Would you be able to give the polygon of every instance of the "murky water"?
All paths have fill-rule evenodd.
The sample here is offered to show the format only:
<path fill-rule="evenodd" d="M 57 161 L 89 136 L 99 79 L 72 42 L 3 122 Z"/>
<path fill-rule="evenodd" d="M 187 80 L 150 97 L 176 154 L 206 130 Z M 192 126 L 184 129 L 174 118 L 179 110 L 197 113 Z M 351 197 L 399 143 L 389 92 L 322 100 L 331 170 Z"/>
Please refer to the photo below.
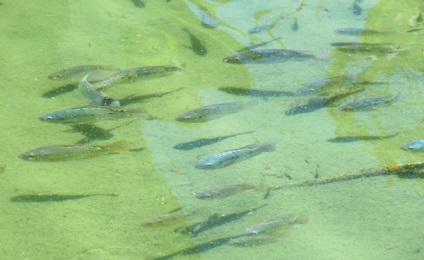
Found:
<path fill-rule="evenodd" d="M 422 138 L 423 98 L 422 20 L 423 2 L 418 0 L 405 4 L 399 1 L 242 1 L 179 1 L 175 0 L 111 1 L 1 1 L 0 10 L 1 41 L 0 58 L 2 145 L 0 150 L 1 220 L 0 248 L 4 259 L 364 259 L 421 259 L 424 231 L 421 221 L 424 211 L 422 177 L 398 178 L 398 173 L 409 174 L 410 170 L 397 170 L 423 161 L 424 153 L 401 150 L 400 146 Z M 144 108 L 152 119 L 131 118 L 103 121 L 85 129 L 38 121 L 40 115 L 68 108 L 87 106 L 75 89 L 81 77 L 50 81 L 48 75 L 61 69 L 88 64 L 108 65 L 117 69 L 178 64 L 186 69 L 168 76 L 114 86 L 104 91 L 127 108 Z M 128 141 L 130 151 L 90 158 L 51 162 L 24 161 L 17 156 L 38 146 L 78 144 L 104 145 L 121 140 Z M 260 45 L 257 49 L 288 49 L 313 54 L 316 59 L 270 63 L 240 64 L 223 63 L 223 59 L 246 47 Z M 276 149 L 220 169 L 202 170 L 194 167 L 201 158 L 266 140 L 276 141 Z M 258 245 L 237 247 L 227 243 L 231 238 L 243 235 L 246 229 L 286 214 L 307 215 L 310 221 L 259 237 Z M 189 123 L 174 121 L 178 114 L 201 106 L 245 100 L 255 105 L 207 122 Z M 196 194 L 217 186 L 247 183 L 254 185 L 255 189 L 218 199 L 202 200 L 196 198 Z M 343 104 L 374 97 L 391 97 L 392 101 L 365 111 L 347 112 L 338 109 Z M 341 82 L 312 96 L 295 93 L 307 83 L 340 76 Z M 175 145 L 201 139 L 227 136 L 244 133 L 188 150 L 174 149 Z M 340 28 L 362 28 L 378 31 L 357 36 L 335 33 Z M 362 49 L 343 49 L 330 45 L 339 42 L 359 42 Z M 337 137 L 363 138 L 352 142 L 328 142 Z M 366 177 L 384 167 L 389 175 Z M 170 221 L 149 223 L 164 214 Z M 92 194 L 111 194 L 116 196 L 71 197 Z M 21 195 L 31 195 L 32 201 L 18 201 Z M 305 104 L 318 98 L 329 98 L 322 102 Z M 43 201 L 39 195 L 49 195 L 50 201 Z M 246 32 L 256 27 L 258 32 L 251 34 Z"/>

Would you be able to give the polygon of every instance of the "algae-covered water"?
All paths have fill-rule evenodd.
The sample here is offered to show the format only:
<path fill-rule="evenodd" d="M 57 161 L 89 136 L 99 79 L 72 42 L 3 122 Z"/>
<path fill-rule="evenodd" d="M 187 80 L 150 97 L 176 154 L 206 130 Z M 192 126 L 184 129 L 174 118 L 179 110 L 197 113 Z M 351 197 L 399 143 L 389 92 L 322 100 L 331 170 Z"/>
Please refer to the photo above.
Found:
<path fill-rule="evenodd" d="M 313 180 L 318 182 L 388 166 L 394 167 L 424 161 L 424 153 L 401 150 L 401 145 L 423 138 L 423 25 L 421 14 L 424 9 L 424 1 L 324 1 L 214 0 L 32 1 L 3 1 L 0 6 L 0 58 L 1 114 L 0 185 L 2 192 L 0 203 L 0 251 L 2 259 L 423 259 L 424 239 L 424 182 L 422 178 L 399 178 L 393 175 L 332 182 L 328 184 L 278 189 L 274 188 Z M 104 92 L 130 108 L 144 108 L 152 118 L 131 118 L 97 122 L 90 138 L 68 125 L 46 123 L 38 120 L 41 115 L 55 111 L 87 105 L 73 88 L 60 86 L 78 83 L 81 77 L 52 81 L 47 75 L 75 65 L 110 65 L 116 69 L 177 64 L 185 67 L 184 71 L 135 83 L 117 85 Z M 307 83 L 348 74 L 361 76 L 363 90 L 341 97 L 335 103 L 310 112 L 291 115 L 286 112 L 309 101 L 314 96 L 292 94 Z M 88 159 L 32 162 L 17 157 L 24 152 L 41 146 L 78 144 L 105 145 L 122 140 L 128 142 L 131 150 Z M 260 245 L 237 247 L 227 244 L 230 237 L 242 235 L 247 228 L 285 214 L 308 215 L 308 223 L 293 226 Z M 288 49 L 313 53 L 319 59 L 259 64 L 225 64 L 222 59 L 245 47 L 266 43 L 257 49 Z M 276 141 L 276 149 L 221 169 L 203 170 L 194 168 L 197 161 L 213 154 L 268 140 Z M 185 123 L 174 120 L 178 114 L 201 106 L 235 101 L 245 101 L 256 104 L 245 110 L 203 123 Z M 248 183 L 258 189 L 215 200 L 198 200 L 196 194 L 216 186 Z M 390 104 L 361 112 L 343 112 L 337 106 L 357 100 L 383 96 L 395 97 Z M 239 134 L 243 134 L 190 150 L 175 150 L 175 145 L 200 139 Z M 336 42 L 359 42 L 363 44 L 381 44 L 368 50 L 343 52 L 330 45 Z M 145 221 L 179 209 L 183 215 L 174 221 L 147 225 Z M 328 139 L 344 136 L 374 136 L 387 138 L 349 142 L 329 142 Z M 362 28 L 378 31 L 357 36 L 337 34 L 335 30 L 342 28 Z M 200 10 L 206 10 L 219 24 L 215 29 L 202 25 Z M 48 195 L 51 200 L 18 201 L 23 196 Z M 246 33 L 250 29 L 267 24 L 264 30 L 254 34 Z M 229 88 L 243 88 L 242 92 L 221 91 Z M 106 193 L 110 196 L 71 197 Z"/>

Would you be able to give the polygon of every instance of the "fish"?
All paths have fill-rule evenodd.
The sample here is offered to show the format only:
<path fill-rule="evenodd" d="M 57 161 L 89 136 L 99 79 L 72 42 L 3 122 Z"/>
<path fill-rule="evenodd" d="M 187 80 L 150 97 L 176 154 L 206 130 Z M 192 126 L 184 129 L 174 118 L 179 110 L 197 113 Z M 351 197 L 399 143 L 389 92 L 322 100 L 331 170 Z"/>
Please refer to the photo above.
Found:
<path fill-rule="evenodd" d="M 254 212 L 267 205 L 265 204 L 258 207 L 242 211 L 229 214 L 220 214 L 216 213 L 208 217 L 206 221 L 199 222 L 183 228 L 178 228 L 173 231 L 175 231 L 184 234 L 189 234 L 193 237 L 197 236 L 201 233 L 206 231 L 229 223 L 234 221 L 239 220 L 253 212 Z"/>
<path fill-rule="evenodd" d="M 110 144 L 101 146 L 99 145 L 56 145 L 40 147 L 26 152 L 18 156 L 21 159 L 29 161 L 63 161 L 76 159 L 80 159 L 91 158 L 100 156 L 112 153 L 128 151 L 128 143 L 125 141 L 117 141 Z"/>
<path fill-rule="evenodd" d="M 290 214 L 281 216 L 274 219 L 263 222 L 252 227 L 247 229 L 244 234 L 246 236 L 256 235 L 269 234 L 273 234 L 280 233 L 280 231 L 285 230 L 296 224 L 308 224 L 308 215 L 305 213 L 298 214 L 300 215 Z"/>
<path fill-rule="evenodd" d="M 38 118 L 40 119 L 38 120 L 49 123 L 70 124 L 92 123 L 100 121 L 109 120 L 113 120 L 123 118 L 135 117 L 142 118 L 147 118 L 148 116 L 143 108 L 133 108 L 113 107 L 107 106 L 109 107 L 80 107 L 62 110 L 46 114 Z"/>
<path fill-rule="evenodd" d="M 355 0 L 352 7 L 352 13 L 357 16 L 358 16 L 362 14 L 362 8 L 358 5 L 357 0 Z"/>
<path fill-rule="evenodd" d="M 201 56 L 205 56 L 207 53 L 207 49 L 204 43 L 203 43 L 192 33 L 186 28 L 183 28 L 184 31 L 189 35 L 190 39 L 191 47 L 187 47 L 191 49 L 192 49 L 195 54 Z"/>
<path fill-rule="evenodd" d="M 12 202 L 26 203 L 45 202 L 59 202 L 71 200 L 75 200 L 89 197 L 98 196 L 110 196 L 115 197 L 119 195 L 115 194 L 26 194 L 24 195 L 20 195 L 10 198 L 11 203 Z"/>
<path fill-rule="evenodd" d="M 134 6 L 134 7 L 139 8 L 143 8 L 145 7 L 145 3 L 143 1 L 139 0 L 131 0 Z"/>
<path fill-rule="evenodd" d="M 296 17 L 295 20 L 293 24 L 291 29 L 293 30 L 291 31 L 298 31 L 299 29 L 299 27 L 298 22 Z"/>
<path fill-rule="evenodd" d="M 247 31 L 248 34 L 256 34 L 261 33 L 270 29 L 271 29 L 272 24 L 271 26 L 271 24 L 267 24 L 265 25 L 257 26 L 248 30 Z"/>
<path fill-rule="evenodd" d="M 87 74 L 87 75 L 83 77 L 78 86 L 82 99 L 87 102 L 94 105 L 107 106 L 120 106 L 120 102 L 119 101 L 114 99 L 103 93 L 94 89 L 92 84 L 90 84 L 87 80 L 90 74 Z"/>
<path fill-rule="evenodd" d="M 282 239 L 281 238 L 267 235 L 243 235 L 231 239 L 226 243 L 231 246 L 242 247 L 251 247 L 265 245 L 277 242 Z"/>
<path fill-rule="evenodd" d="M 399 133 L 395 133 L 395 134 L 384 136 L 341 136 L 333 138 L 327 140 L 328 142 L 343 143 L 353 142 L 360 141 L 378 140 L 382 140 L 386 139 L 391 138 L 397 135 Z"/>
<path fill-rule="evenodd" d="M 202 192 L 196 194 L 196 199 L 207 200 L 221 198 L 228 197 L 237 193 L 255 190 L 263 190 L 264 188 L 264 184 L 262 181 L 262 183 L 258 185 L 248 184 L 241 184 L 227 185 L 215 187 Z"/>
<path fill-rule="evenodd" d="M 244 132 L 231 135 L 222 136 L 211 138 L 203 138 L 188 142 L 178 144 L 173 147 L 174 149 L 181 150 L 190 150 L 208 145 L 213 144 L 226 139 L 234 137 L 240 135 L 249 133 L 253 133 L 253 131 L 246 131 L 248 132 Z"/>
<path fill-rule="evenodd" d="M 380 97 L 370 98 L 359 100 L 339 106 L 339 110 L 348 112 L 353 111 L 364 111 L 372 109 L 374 109 L 377 107 L 385 105 L 392 105 L 396 98 L 394 98 L 391 96 L 384 96 Z"/>
<path fill-rule="evenodd" d="M 395 53 L 399 51 L 394 49 L 393 48 L 375 45 L 370 45 L 360 44 L 360 45 L 340 46 L 336 47 L 336 49 L 343 52 L 352 53 L 364 52 L 371 53 Z"/>
<path fill-rule="evenodd" d="M 401 145 L 401 149 L 408 151 L 424 151 L 424 139 L 420 139 L 406 144 L 402 146 Z"/>
<path fill-rule="evenodd" d="M 216 104 L 202 107 L 182 113 L 177 116 L 175 120 L 178 121 L 188 123 L 200 123 L 205 122 L 222 117 L 229 114 L 236 113 L 244 109 L 251 108 L 257 103 L 253 101 L 236 101 L 238 102 L 233 102 Z"/>
<path fill-rule="evenodd" d="M 112 85 L 126 83 L 133 83 L 141 80 L 145 80 L 168 76 L 172 73 L 185 70 L 185 64 L 178 64 L 174 65 L 151 66 L 132 68 L 119 71 L 108 76 L 102 81 L 97 83 L 93 84 L 92 88 L 97 91 L 105 89 L 111 87 Z"/>
<path fill-rule="evenodd" d="M 237 149 L 229 150 L 213 155 L 201 160 L 196 163 L 195 168 L 200 169 L 216 169 L 226 167 L 235 163 L 242 161 L 251 157 L 256 156 L 264 152 L 270 152 L 276 150 L 276 143 L 273 141 L 268 141 L 261 143 L 257 142 Z"/>
<path fill-rule="evenodd" d="M 374 35 L 378 35 L 385 34 L 385 32 L 382 32 L 371 29 L 357 28 L 343 28 L 335 30 L 335 32 L 343 35 L 356 36 L 363 36 Z"/>
<path fill-rule="evenodd" d="M 144 100 L 152 98 L 160 98 L 169 94 L 182 90 L 184 88 L 179 88 L 177 89 L 161 93 L 150 94 L 135 96 L 137 95 L 131 95 L 124 98 L 120 100 L 119 101 L 122 107 L 133 103 L 137 103 Z"/>
<path fill-rule="evenodd" d="M 352 42 L 333 42 L 335 43 L 331 43 L 331 46 L 337 47 L 346 46 L 370 46 L 368 47 L 380 46 L 391 45 L 391 43 L 370 43 Z"/>
<path fill-rule="evenodd" d="M 270 43 L 281 39 L 281 37 L 277 37 L 277 38 L 264 42 L 259 43 L 255 44 L 252 44 L 236 51 L 236 53 L 241 53 L 253 50 L 254 49 L 255 49 L 268 44 Z"/>
<path fill-rule="evenodd" d="M 200 5 L 196 5 L 188 1 L 185 1 L 186 4 L 196 17 L 201 21 L 201 25 L 206 28 L 216 28 L 220 25 L 216 18 L 213 17 L 209 10 L 205 7 Z"/>
<path fill-rule="evenodd" d="M 111 66 L 99 65 L 79 65 L 81 66 L 76 66 L 61 70 L 53 73 L 48 76 L 49 79 L 54 80 L 63 79 L 73 77 L 83 73 L 84 74 L 98 70 L 115 70 L 115 68 Z"/>
<path fill-rule="evenodd" d="M 321 55 L 314 54 L 306 52 L 302 52 L 293 50 L 279 49 L 256 49 L 248 51 L 229 56 L 224 58 L 222 62 L 233 64 L 252 64 L 271 63 L 275 63 L 291 61 L 299 61 L 319 59 L 325 59 L 325 57 Z"/>
<path fill-rule="evenodd" d="M 143 221 L 142 225 L 146 227 L 156 227 L 168 225 L 178 224 L 184 221 L 187 217 L 203 215 L 205 214 L 205 210 L 203 209 L 196 209 L 188 211 L 183 211 L 182 208 L 178 208 L 162 215 L 161 215 L 146 219 Z"/>
<path fill-rule="evenodd" d="M 290 96 L 294 96 L 294 92 L 275 90 L 267 90 L 253 89 L 234 87 L 222 87 L 217 89 L 226 93 L 235 95 L 240 96 L 244 96 L 263 97 L 273 97 Z"/>

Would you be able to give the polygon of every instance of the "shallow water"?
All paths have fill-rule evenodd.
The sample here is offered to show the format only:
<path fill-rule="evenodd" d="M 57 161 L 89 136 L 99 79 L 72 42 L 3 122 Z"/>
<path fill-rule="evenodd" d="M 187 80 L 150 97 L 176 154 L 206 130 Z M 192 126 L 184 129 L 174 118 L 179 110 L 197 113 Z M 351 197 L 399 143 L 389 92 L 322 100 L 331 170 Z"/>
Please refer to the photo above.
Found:
<path fill-rule="evenodd" d="M 195 194 L 216 186 L 243 183 L 261 184 L 270 187 L 359 173 L 363 169 L 422 162 L 424 154 L 400 149 L 406 143 L 422 138 L 423 62 L 421 56 L 422 31 L 406 31 L 424 28 L 418 17 L 424 7 L 422 1 L 412 1 L 407 5 L 393 1 L 357 1 L 363 12 L 353 12 L 353 1 L 211 1 L 189 1 L 206 7 L 220 22 L 217 28 L 204 28 L 185 1 L 145 0 L 144 5 L 126 1 L 95 1 L 50 1 L 34 2 L 4 1 L 0 4 L 1 47 L 0 81 L 3 92 L 0 97 L 3 147 L 0 151 L 1 221 L 0 247 L 4 259 L 151 259 L 163 257 L 181 259 L 422 259 L 424 229 L 421 224 L 423 213 L 423 179 L 382 176 L 272 191 L 265 200 L 263 188 L 215 200 L 198 200 Z M 144 66 L 170 65 L 176 62 L 186 65 L 186 70 L 170 76 L 115 86 L 104 92 L 118 100 L 140 97 L 127 107 L 143 107 L 155 118 L 149 120 L 133 118 L 99 122 L 95 125 L 109 131 L 102 140 L 94 140 L 91 144 L 102 145 L 119 140 L 127 140 L 131 149 L 143 149 L 87 159 L 58 162 L 32 162 L 19 159 L 18 154 L 42 146 L 87 142 L 83 134 L 70 131 L 71 126 L 43 123 L 36 118 L 49 112 L 86 105 L 75 91 L 45 97 L 48 92 L 73 80 L 48 80 L 49 73 L 76 65 L 101 64 L 123 69 Z M 390 95 L 396 98 L 392 105 L 379 107 L 365 112 L 342 112 L 335 106 L 295 115 L 284 114 L 292 107 L 306 101 L 310 96 L 236 96 L 217 90 L 225 87 L 294 92 L 305 83 L 345 74 L 360 74 L 366 81 L 383 83 L 366 85 L 364 90 L 342 99 L 341 104 L 372 97 Z M 265 245 L 250 247 L 233 247 L 222 242 L 226 238 L 243 234 L 247 228 L 282 215 L 307 213 L 310 221 L 304 225 L 295 225 L 277 240 Z M 314 53 L 327 59 L 244 65 L 222 63 L 222 59 L 247 46 L 272 41 L 259 48 L 284 48 Z M 277 149 L 221 169 L 203 170 L 193 168 L 198 160 L 223 151 L 266 140 L 275 140 Z M 204 123 L 182 123 L 174 120 L 178 114 L 200 106 L 241 100 L 256 101 L 256 106 Z M 336 50 L 331 42 L 355 42 L 367 43 L 391 43 L 396 53 L 365 52 L 361 53 L 346 53 Z M 12 197 L 27 194 L 115 194 L 119 196 L 95 196 L 74 200 L 22 203 L 10 201 Z M 231 222 L 191 235 L 180 231 L 215 214 L 220 217 L 240 212 Z M 248 131 L 253 132 L 187 151 L 173 149 L 173 145 L 198 139 L 230 135 Z M 142 225 L 144 220 L 167 213 L 179 207 L 188 217 L 169 225 L 148 227 Z M 340 136 L 387 136 L 396 133 L 392 138 L 346 143 L 331 143 L 328 139 Z M 349 36 L 334 33 L 336 29 L 349 27 L 366 28 L 386 33 L 375 35 Z M 190 48 L 190 36 L 187 31 L 196 36 L 208 51 L 200 55 Z M 247 35 L 249 29 L 268 24 L 267 31 Z M 207 248 L 201 245 L 212 241 L 216 242 Z M 292 28 L 297 19 L 298 31 Z"/>

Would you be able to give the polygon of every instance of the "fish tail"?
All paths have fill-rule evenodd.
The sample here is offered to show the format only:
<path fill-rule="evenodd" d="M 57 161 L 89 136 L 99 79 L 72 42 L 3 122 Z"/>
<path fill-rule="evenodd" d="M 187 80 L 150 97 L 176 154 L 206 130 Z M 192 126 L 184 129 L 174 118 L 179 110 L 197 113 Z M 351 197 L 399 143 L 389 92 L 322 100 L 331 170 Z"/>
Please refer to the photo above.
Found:
<path fill-rule="evenodd" d="M 255 106 L 259 103 L 257 101 L 253 100 L 249 101 L 247 101 L 242 103 L 240 107 L 243 109 L 251 109 L 255 107 L 257 107 Z"/>
<path fill-rule="evenodd" d="M 123 140 L 122 140 L 111 143 L 105 146 L 104 145 L 105 150 L 109 151 L 110 152 L 124 152 L 129 150 L 129 147 L 127 141 Z"/>
<path fill-rule="evenodd" d="M 180 63 L 174 55 L 173 62 L 174 66 L 178 68 L 181 71 L 185 71 L 186 69 L 186 64 L 184 63 Z"/>
<path fill-rule="evenodd" d="M 269 141 L 262 143 L 261 148 L 264 152 L 271 152 L 276 150 L 276 145 L 275 141 L 269 140 L 271 141 Z"/>
<path fill-rule="evenodd" d="M 307 214 L 306 213 L 302 213 L 296 218 L 295 223 L 296 224 L 307 224 L 309 220 L 309 218 Z"/>
<path fill-rule="evenodd" d="M 327 53 L 324 53 L 320 54 L 313 54 L 313 57 L 318 60 L 330 60 L 331 58 L 331 54 Z"/>

